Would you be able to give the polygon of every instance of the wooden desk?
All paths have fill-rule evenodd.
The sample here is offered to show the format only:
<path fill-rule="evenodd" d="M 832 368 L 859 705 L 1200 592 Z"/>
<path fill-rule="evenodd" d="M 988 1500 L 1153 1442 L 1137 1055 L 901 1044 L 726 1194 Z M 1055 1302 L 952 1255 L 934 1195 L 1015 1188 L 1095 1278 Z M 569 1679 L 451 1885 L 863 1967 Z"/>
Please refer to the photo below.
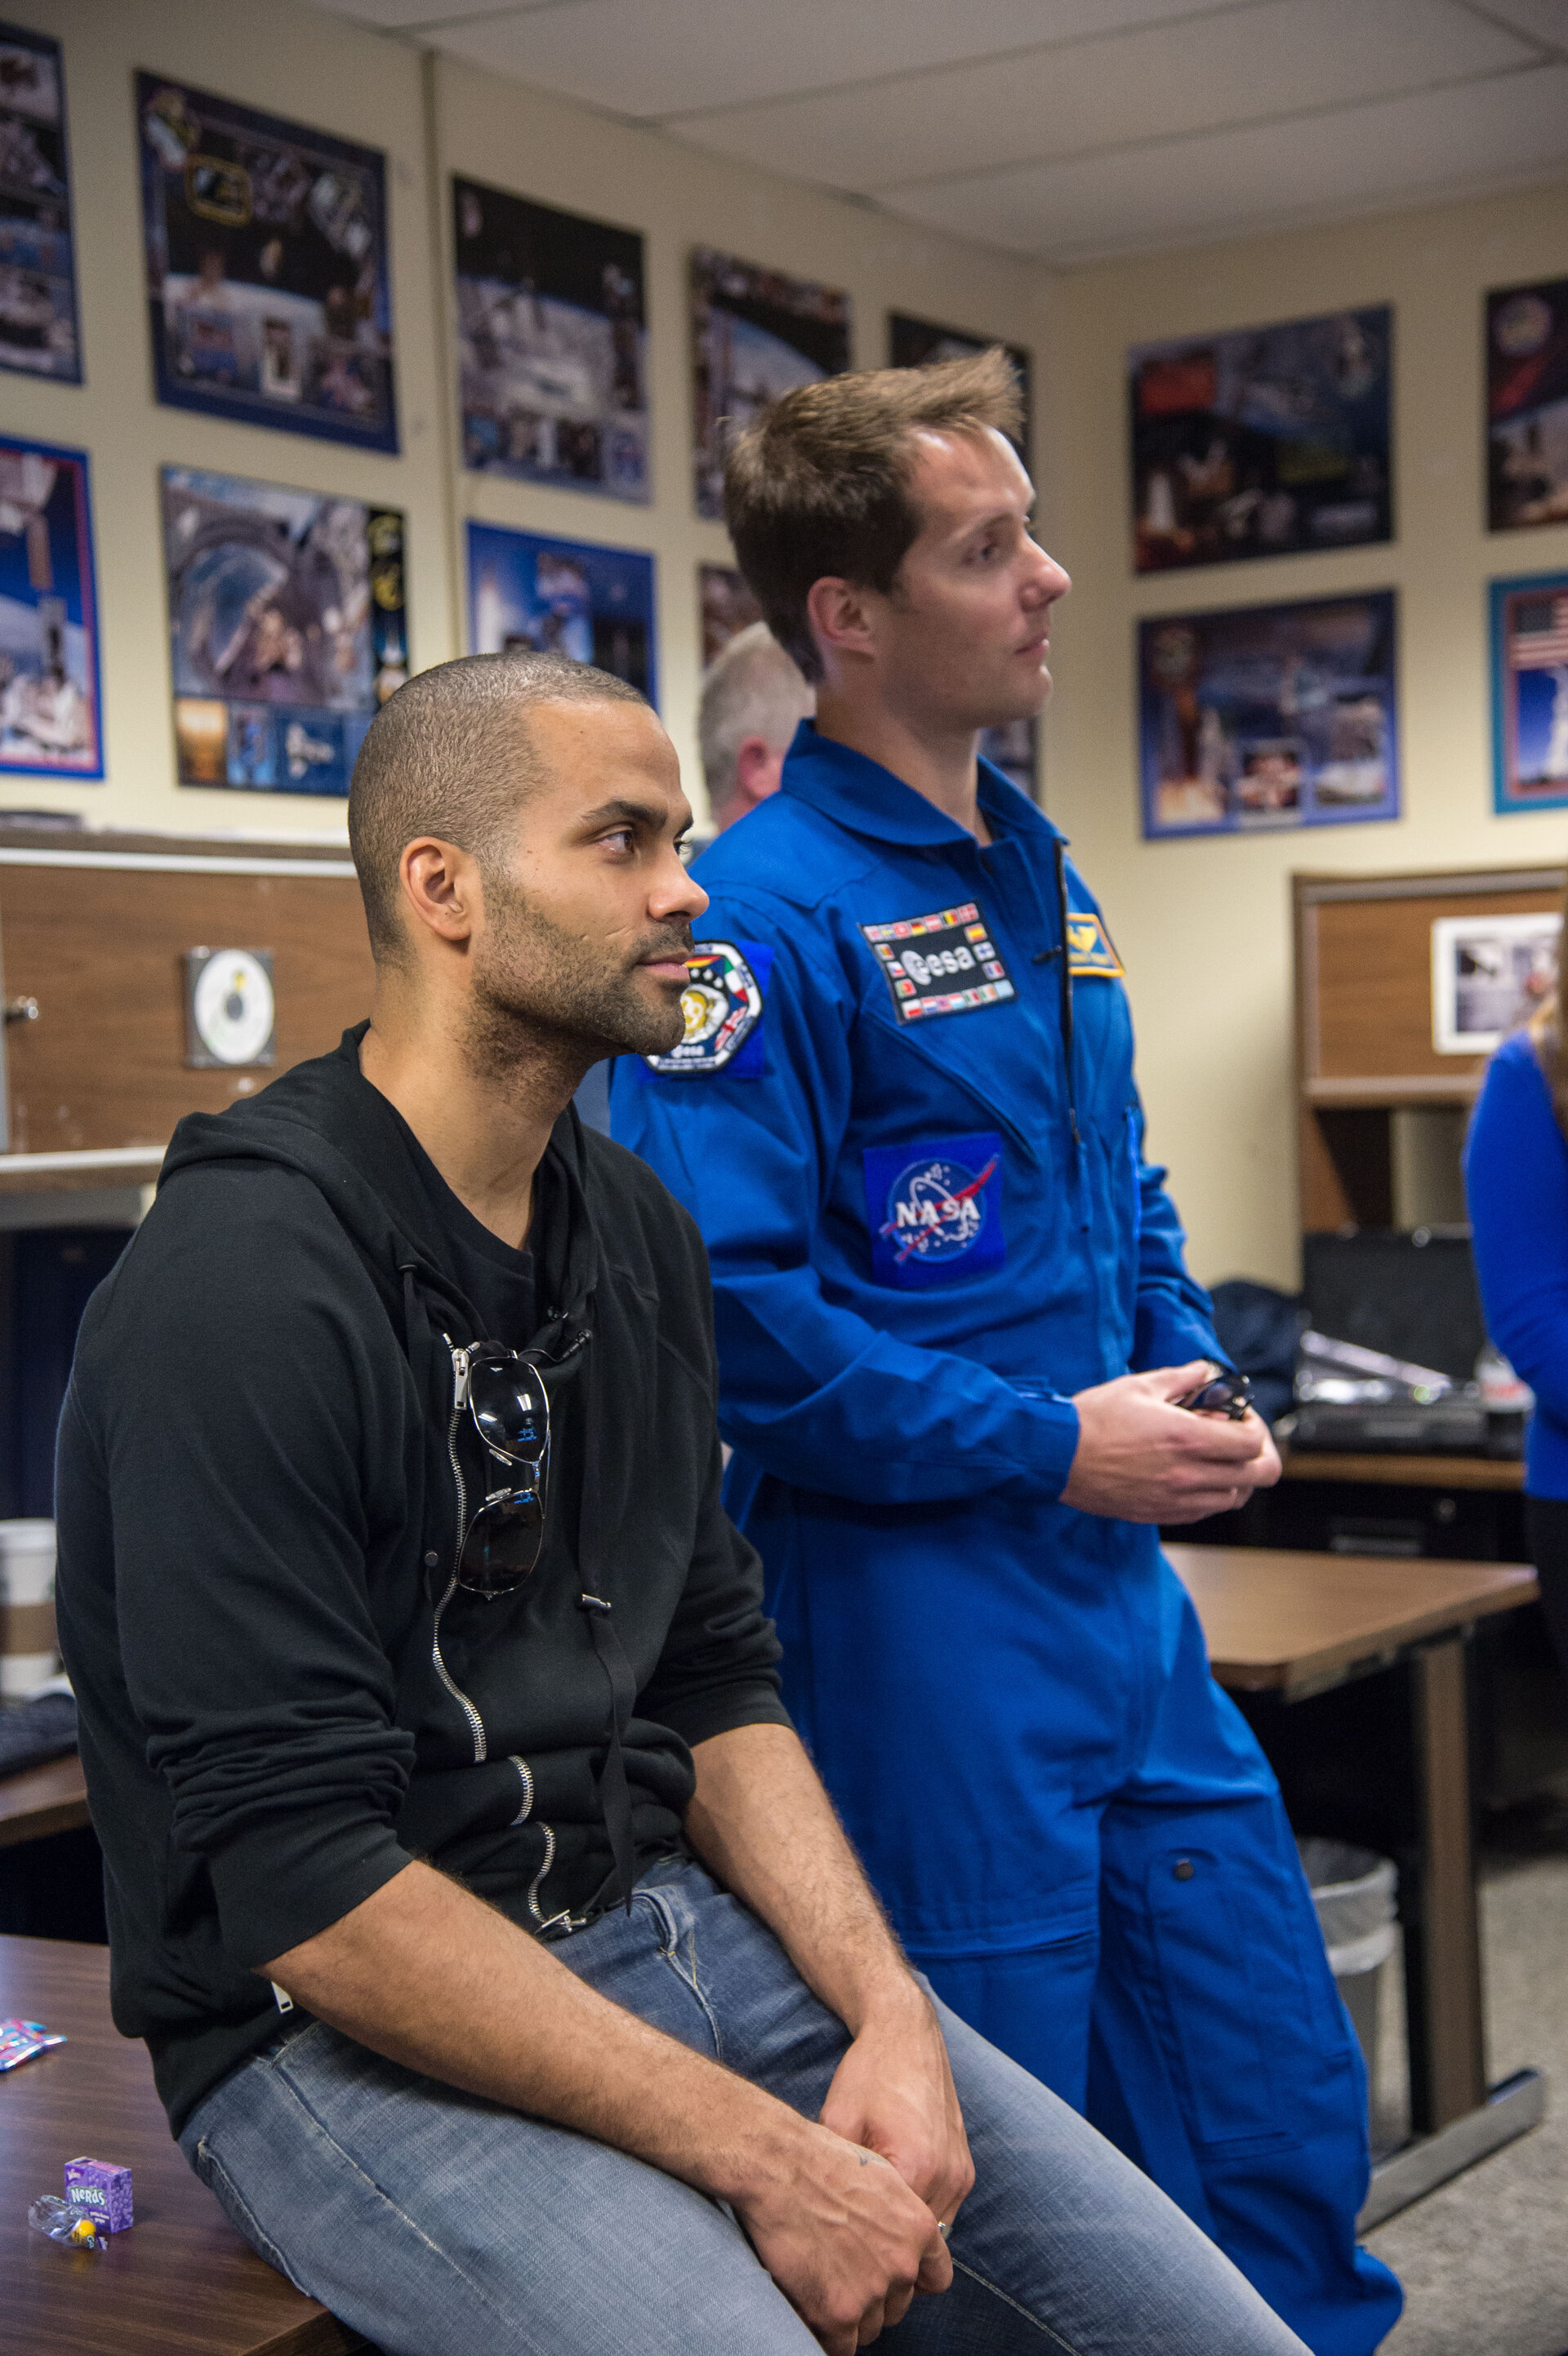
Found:
<path fill-rule="evenodd" d="M 0 1777 L 0 1848 L 64 1831 L 84 1828 L 90 1821 L 84 1780 L 79 1756 L 73 1753 L 12 1775 Z"/>
<path fill-rule="evenodd" d="M 1282 1454 L 1283 1478 L 1287 1481 L 1361 1482 L 1392 1486 L 1520 1492 L 1523 1485 L 1523 1460 L 1436 1454 L 1399 1454 L 1380 1452 L 1295 1451 L 1286 1448 Z"/>
<path fill-rule="evenodd" d="M 1374 2224 L 1534 2124 L 1543 2114 L 1543 2087 L 1536 2072 L 1523 2071 L 1494 2089 L 1487 2083 L 1479 1940 L 1473 1854 L 1466 1644 L 1477 1620 L 1534 1601 L 1540 1589 L 1528 1566 L 1444 1560 L 1423 1561 L 1175 1544 L 1165 1549 L 1199 1611 L 1216 1680 L 1234 1691 L 1297 1704 L 1380 1672 L 1402 1668 L 1412 1681 L 1409 1770 L 1414 1795 L 1414 1840 L 1401 1860 L 1401 1915 L 1405 1933 L 1406 1997 L 1413 2142 L 1377 2169 L 1361 2225 Z"/>
<path fill-rule="evenodd" d="M 367 2345 L 269 2267 L 240 2238 L 172 2142 L 144 2046 L 119 2038 L 109 2017 L 107 1949 L 82 1944 L 0 1937 L 0 2014 L 39 2019 L 69 2041 L 0 2078 L 0 2269 L 6 2356 L 344 2356 Z M 38 2192 L 60 2190 L 64 2162 L 83 2154 L 131 2166 L 136 2223 L 102 2252 L 69 2253 L 28 2230 L 27 2208 Z"/>

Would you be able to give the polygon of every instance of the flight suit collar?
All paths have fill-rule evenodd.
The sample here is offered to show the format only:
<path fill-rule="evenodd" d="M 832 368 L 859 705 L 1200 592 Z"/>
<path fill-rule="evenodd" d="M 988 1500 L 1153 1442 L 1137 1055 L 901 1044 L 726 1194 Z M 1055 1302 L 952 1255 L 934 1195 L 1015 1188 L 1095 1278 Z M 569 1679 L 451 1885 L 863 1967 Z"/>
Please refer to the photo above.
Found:
<path fill-rule="evenodd" d="M 784 762 L 780 791 L 809 805 L 850 830 L 884 844 L 976 850 L 974 837 L 884 766 L 845 745 L 819 735 L 811 720 L 801 720 Z M 996 836 L 1031 835 L 1047 841 L 1066 836 L 995 767 L 983 758 L 978 764 L 978 801 Z"/>

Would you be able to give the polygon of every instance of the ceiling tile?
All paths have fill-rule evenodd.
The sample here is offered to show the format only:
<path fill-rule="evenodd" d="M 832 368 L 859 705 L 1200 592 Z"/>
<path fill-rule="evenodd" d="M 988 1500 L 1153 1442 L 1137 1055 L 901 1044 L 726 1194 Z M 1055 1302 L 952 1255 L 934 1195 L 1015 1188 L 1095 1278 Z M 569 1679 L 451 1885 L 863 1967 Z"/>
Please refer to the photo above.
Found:
<path fill-rule="evenodd" d="M 1049 262 L 1077 262 L 1115 254 L 1254 234 L 1276 226 L 1435 198 L 1469 187 L 1507 185 L 1568 167 L 1568 66 L 1553 65 L 1456 89 L 1395 100 L 1292 123 L 1232 131 L 1122 153 L 1045 164 L 897 192 L 885 199 L 890 209 L 940 229 Z"/>
<path fill-rule="evenodd" d="M 1202 7 L 1206 0 L 563 0 L 564 4 L 444 29 L 436 37 L 441 48 L 479 65 L 624 115 L 646 119 L 807 91 L 1097 34 L 1110 27 L 1182 17 Z"/>
<path fill-rule="evenodd" d="M 1557 51 L 1568 53 L 1568 0 L 1483 0 L 1485 13 Z M 1466 0 L 1466 5 L 1475 5 L 1475 0 Z"/>
<path fill-rule="evenodd" d="M 1448 0 L 1269 0 L 1269 4 L 897 80 L 667 123 L 679 136 L 767 167 L 865 191 L 973 170 L 978 159 L 1044 160 L 1402 91 L 1530 60 L 1537 50 Z"/>

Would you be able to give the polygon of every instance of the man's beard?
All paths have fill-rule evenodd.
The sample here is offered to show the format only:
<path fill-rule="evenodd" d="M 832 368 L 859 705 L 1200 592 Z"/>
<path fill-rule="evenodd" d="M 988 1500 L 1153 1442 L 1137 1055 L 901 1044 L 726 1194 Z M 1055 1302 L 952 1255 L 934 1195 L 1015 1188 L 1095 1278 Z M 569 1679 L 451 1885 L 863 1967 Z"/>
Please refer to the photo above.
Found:
<path fill-rule="evenodd" d="M 694 948 L 688 922 L 650 926 L 644 937 L 618 950 L 595 946 L 542 916 L 507 878 L 486 875 L 487 940 L 475 963 L 467 1048 L 476 1067 L 494 1074 L 544 1056 L 585 1069 L 608 1055 L 667 1053 L 683 1036 L 684 1020 L 679 1001 L 650 1003 L 632 980 L 635 966 L 653 957 L 683 958 Z"/>

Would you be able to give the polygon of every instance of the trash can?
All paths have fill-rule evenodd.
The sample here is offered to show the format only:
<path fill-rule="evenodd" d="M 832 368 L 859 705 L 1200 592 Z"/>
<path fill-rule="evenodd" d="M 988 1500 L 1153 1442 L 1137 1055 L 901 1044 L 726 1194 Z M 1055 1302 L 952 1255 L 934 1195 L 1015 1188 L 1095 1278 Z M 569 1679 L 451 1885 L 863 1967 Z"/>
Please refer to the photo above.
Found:
<path fill-rule="evenodd" d="M 1394 1863 L 1356 1845 L 1309 1836 L 1296 1843 L 1311 1890 L 1337 1987 L 1348 2008 L 1364 2056 L 1369 2090 L 1378 2083 L 1379 1995 L 1383 1970 L 1400 1936 L 1396 1916 L 1397 1872 Z"/>

